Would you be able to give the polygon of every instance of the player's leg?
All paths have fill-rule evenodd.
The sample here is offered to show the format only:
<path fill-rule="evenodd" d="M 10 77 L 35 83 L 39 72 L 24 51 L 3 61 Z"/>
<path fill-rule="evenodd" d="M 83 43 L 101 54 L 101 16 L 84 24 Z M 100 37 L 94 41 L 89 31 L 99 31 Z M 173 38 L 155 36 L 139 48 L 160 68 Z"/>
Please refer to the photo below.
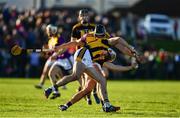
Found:
<path fill-rule="evenodd" d="M 99 83 L 100 83 L 100 87 L 103 89 L 101 89 L 102 91 L 101 92 L 103 96 L 102 100 L 104 101 L 108 101 L 107 87 L 106 80 L 102 75 L 93 68 L 92 67 L 87 69 L 86 70 L 87 74 L 94 79 Z"/>
<path fill-rule="evenodd" d="M 84 53 L 84 55 L 81 61 L 82 61 L 82 63 L 86 66 L 85 73 L 89 75 L 90 77 L 94 79 L 98 82 L 100 83 L 101 91 L 102 95 L 102 99 L 104 103 L 103 110 L 106 112 L 110 112 L 119 110 L 119 107 L 118 109 L 110 104 L 108 97 L 107 91 L 106 80 L 102 75 L 102 74 L 97 71 L 93 66 L 93 64 L 92 60 L 91 55 L 88 49 L 84 48 L 82 48 L 82 51 L 85 50 L 85 54 L 84 52 L 81 56 L 80 54 L 80 58 Z"/>
<path fill-rule="evenodd" d="M 83 58 L 85 53 L 86 53 L 86 49 L 84 48 L 80 48 L 82 49 L 77 50 L 75 54 L 74 55 L 74 59 L 73 70 L 72 74 L 65 76 L 60 80 L 53 86 L 46 89 L 45 88 L 44 94 L 46 97 L 47 99 L 52 92 L 52 89 L 58 89 L 58 87 L 62 86 L 72 81 L 74 81 L 80 78 L 80 77 L 83 73 L 86 68 L 86 65 L 83 63 L 82 63 L 81 59 Z"/>
<path fill-rule="evenodd" d="M 46 79 L 48 77 L 48 73 L 51 66 L 53 62 L 54 61 L 52 61 L 49 59 L 48 59 L 45 64 L 43 70 L 42 74 L 41 75 L 39 84 L 35 85 L 35 88 L 42 89 Z"/>
<path fill-rule="evenodd" d="M 120 107 L 116 107 L 111 105 L 113 107 L 108 107 L 110 108 L 106 107 L 106 104 L 105 106 L 104 101 L 102 99 L 103 96 L 101 90 L 100 83 L 97 83 L 96 86 L 98 95 L 100 99 L 102 106 L 102 107 L 105 112 L 117 111 L 121 108 Z M 107 68 L 103 67 L 102 67 L 97 63 L 95 63 L 94 66 L 99 73 L 101 73 L 107 80 L 108 75 L 109 77 L 109 72 Z"/>
<path fill-rule="evenodd" d="M 101 73 L 106 79 L 109 75 L 109 72 L 107 68 L 103 67 L 102 68 L 99 64 L 95 63 L 94 62 L 94 66 L 99 73 Z M 100 87 L 98 83 L 97 84 L 93 90 L 93 95 L 97 104 L 101 103 L 100 102 L 100 100 L 98 96 L 98 95 L 102 97 L 102 95 L 100 95 L 100 88 L 98 87 Z"/>
<path fill-rule="evenodd" d="M 56 64 L 56 61 L 52 66 L 49 71 L 49 75 L 48 73 L 50 81 L 53 86 L 56 84 L 57 80 L 63 77 L 63 73 L 61 67 Z M 59 93 L 58 89 L 53 89 L 53 96 L 49 99 L 54 99 L 58 97 L 60 97 L 60 93 Z"/>
<path fill-rule="evenodd" d="M 102 103 L 102 96 L 101 92 L 100 85 L 98 82 L 95 87 L 96 89 L 96 95 L 97 93 L 100 99 L 99 102 L 101 101 Z M 94 66 L 96 70 L 100 73 L 106 78 L 105 74 L 101 67 L 98 63 L 94 63 Z"/>
<path fill-rule="evenodd" d="M 96 85 L 97 91 L 96 91 L 100 99 L 101 104 L 103 107 L 104 104 L 102 98 L 101 100 L 102 97 L 100 85 L 98 82 Z"/>
<path fill-rule="evenodd" d="M 96 81 L 91 78 L 86 74 L 85 73 L 85 77 L 87 78 L 86 84 L 82 90 L 81 90 L 73 96 L 71 100 L 69 100 L 66 104 L 62 105 L 59 106 L 59 109 L 63 111 L 68 109 L 69 107 L 77 102 L 93 90 L 93 87 L 94 89 L 97 83 Z M 97 66 L 99 65 L 94 65 L 94 66 L 98 72 L 101 72 Z M 99 98 L 98 99 L 99 101 Z"/>
<path fill-rule="evenodd" d="M 55 65 L 53 64 L 49 71 L 48 75 L 50 79 L 51 84 L 54 85 L 56 84 L 57 80 L 63 76 L 63 73 L 61 69 L 58 65 Z"/>
<path fill-rule="evenodd" d="M 60 59 L 56 60 L 52 66 L 49 71 L 49 77 L 52 84 L 52 86 L 54 86 L 58 80 L 62 78 L 63 76 L 68 75 L 73 66 L 72 67 L 73 61 L 74 60 L 70 57 L 68 58 Z M 49 99 L 54 99 L 60 96 L 60 91 L 59 93 L 58 88 L 56 88 L 52 87 L 53 93 L 52 97 Z M 62 87 L 66 87 L 64 86 L 66 85 L 62 86 Z"/>
<path fill-rule="evenodd" d="M 67 75 L 69 75 L 72 71 L 73 66 L 74 62 L 74 58 L 72 55 L 69 57 L 64 59 L 60 59 L 59 63 L 60 62 L 62 63 L 58 64 L 63 68 L 61 68 L 64 76 Z M 65 85 L 61 87 L 63 88 L 61 89 L 67 89 L 66 85 Z"/>
<path fill-rule="evenodd" d="M 83 76 L 84 74 L 84 82 L 83 89 L 84 89 L 88 86 L 86 86 L 91 78 L 86 74 L 84 72 Z M 91 94 L 91 92 L 89 92 L 86 96 L 85 98 L 87 102 L 88 105 L 92 105 Z"/>
<path fill-rule="evenodd" d="M 100 99 L 98 99 L 103 97 L 99 95 L 101 94 L 100 93 L 98 83 L 97 83 L 93 90 L 93 95 L 95 100 L 97 104 L 100 104 Z M 103 71 L 103 66 L 101 69 L 101 67 L 98 63 L 94 63 L 93 65 L 98 72 L 102 74 L 105 78 L 108 76 L 108 69 L 107 71 Z M 98 96 L 99 96 L 99 97 L 98 98 Z"/>
<path fill-rule="evenodd" d="M 80 100 L 81 98 L 90 93 L 96 84 L 96 81 L 92 79 L 88 79 L 84 87 L 80 92 L 80 94 L 79 92 L 80 96 L 76 98 L 76 96 L 75 94 L 72 98 L 72 102 L 73 104 Z M 78 96 L 78 93 L 77 94 Z"/>
<path fill-rule="evenodd" d="M 95 84 L 95 86 L 93 90 L 93 95 L 96 103 L 99 104 L 100 104 L 100 100 L 98 96 L 97 88 Z"/>
<path fill-rule="evenodd" d="M 89 93 L 90 93 L 95 86 L 96 85 L 96 81 L 92 79 L 89 79 L 86 83 L 85 87 L 80 91 L 73 96 L 71 100 L 66 103 L 67 104 L 61 105 L 60 104 L 59 109 L 63 111 L 66 110 L 71 106 L 77 102 Z"/>
<path fill-rule="evenodd" d="M 97 81 L 100 85 L 101 92 L 100 92 L 102 96 L 102 100 L 104 105 L 103 108 L 104 111 L 107 112 L 114 112 L 120 109 L 120 107 L 115 107 L 112 105 L 110 103 L 108 98 L 107 87 L 106 79 L 103 77 L 101 73 L 97 72 L 97 70 L 91 67 L 87 69 L 86 68 L 86 73 L 91 77 Z"/>
<path fill-rule="evenodd" d="M 74 81 L 80 78 L 80 77 L 84 71 L 86 67 L 85 66 L 84 64 L 78 61 L 76 61 L 73 66 L 73 73 L 70 75 L 64 76 L 63 78 L 56 82 L 56 84 L 54 86 L 50 87 L 44 91 L 44 96 L 45 94 L 46 98 L 48 98 L 52 91 L 52 90 L 57 89 L 58 89 L 58 87 L 65 85 L 70 82 Z"/>
<path fill-rule="evenodd" d="M 65 85 L 70 82 L 74 81 L 80 78 L 80 77 L 83 73 L 85 69 L 85 65 L 82 63 L 78 61 L 74 63 L 73 68 L 73 73 L 71 75 L 65 76 L 55 84 L 59 87 Z"/>

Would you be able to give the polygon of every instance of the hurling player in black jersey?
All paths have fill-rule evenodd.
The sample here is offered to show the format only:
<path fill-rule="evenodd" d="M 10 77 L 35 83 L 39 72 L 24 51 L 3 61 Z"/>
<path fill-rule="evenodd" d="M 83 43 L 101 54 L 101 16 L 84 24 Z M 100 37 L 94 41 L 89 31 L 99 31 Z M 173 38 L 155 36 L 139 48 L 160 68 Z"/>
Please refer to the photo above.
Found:
<path fill-rule="evenodd" d="M 88 32 L 93 32 L 95 28 L 95 24 L 91 23 L 89 23 L 89 11 L 87 9 L 83 9 L 79 11 L 78 18 L 79 22 L 73 26 L 71 34 L 71 41 L 74 41 L 79 39 L 85 34 L 90 33 Z M 81 77 L 80 81 L 79 81 L 81 85 L 81 87 L 79 87 L 79 89 L 80 91 L 85 84 L 88 78 L 86 77 L 88 76 L 85 77 L 84 73 Z M 96 103 L 99 104 L 100 102 L 100 101 L 96 93 L 96 89 L 95 87 L 93 93 Z M 88 94 L 87 97 L 87 102 L 90 106 L 92 104 L 91 97 L 90 99 L 90 94 Z M 75 50 L 79 48 L 81 47 L 76 47 L 76 49 Z"/>

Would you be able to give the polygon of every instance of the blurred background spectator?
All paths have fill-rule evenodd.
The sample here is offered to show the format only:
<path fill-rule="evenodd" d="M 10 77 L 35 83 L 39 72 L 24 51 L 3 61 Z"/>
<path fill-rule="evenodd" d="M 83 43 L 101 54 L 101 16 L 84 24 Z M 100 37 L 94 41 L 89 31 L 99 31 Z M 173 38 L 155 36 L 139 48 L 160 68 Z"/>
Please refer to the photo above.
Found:
<path fill-rule="evenodd" d="M 175 49 L 167 50 L 170 48 L 160 50 L 161 46 L 153 45 L 149 45 L 149 41 L 154 40 L 163 40 L 167 45 L 166 40 L 175 41 L 180 44 L 180 34 L 180 21 L 178 15 L 170 12 L 166 11 L 156 10 L 152 11 L 154 7 L 151 9 L 149 9 L 149 13 L 158 14 L 163 14 L 169 18 L 173 29 L 174 37 L 165 37 L 158 34 L 154 34 L 149 36 L 145 26 L 145 20 L 148 13 L 142 10 L 140 13 L 141 7 L 137 8 L 138 6 L 142 6 L 146 7 L 144 1 L 138 0 L 133 0 L 131 5 L 129 2 L 122 0 L 100 0 L 100 7 L 91 5 L 98 1 L 92 0 L 87 3 L 87 7 L 82 7 L 88 0 L 74 0 L 77 1 L 81 1 L 82 5 L 78 7 L 78 4 L 69 7 L 61 5 L 57 6 L 64 0 L 56 0 L 55 3 L 47 1 L 39 0 L 34 0 L 32 6 L 25 8 L 21 8 L 11 4 L 17 3 L 22 0 L 6 1 L 0 2 L 0 77 L 39 77 L 42 70 L 43 65 L 46 59 L 41 56 L 37 53 L 34 53 L 26 55 L 16 56 L 12 56 L 9 51 L 5 40 L 15 40 L 21 47 L 26 48 L 41 48 L 47 41 L 47 37 L 45 34 L 45 28 L 48 24 L 52 24 L 58 26 L 58 30 L 66 40 L 66 42 L 70 41 L 70 35 L 73 25 L 77 23 L 77 14 L 79 9 L 86 8 L 90 10 L 90 21 L 96 23 L 101 23 L 105 25 L 108 32 L 113 36 L 121 36 L 125 38 L 129 43 L 136 47 L 139 51 L 143 53 L 148 62 L 140 66 L 138 70 L 125 73 L 116 73 L 112 72 L 110 75 L 111 78 L 139 78 L 156 79 L 160 78 L 165 79 L 176 79 L 180 78 L 180 74 L 177 69 L 180 69 L 180 57 L 178 52 L 180 48 L 170 47 Z M 117 60 L 113 63 L 123 64 L 121 65 L 129 64 L 128 57 L 124 57 L 120 53 Z M 115 9 L 110 9 L 105 5 L 110 3 L 115 6 L 115 4 L 122 4 Z M 155 30 L 163 32 L 162 34 L 166 32 L 163 28 L 156 27 Z M 63 3 L 65 4 L 70 0 L 68 0 Z M 150 2 L 150 0 L 147 0 L 146 3 Z M 169 4 L 165 2 L 164 4 Z M 158 2 L 156 5 L 158 6 Z"/>

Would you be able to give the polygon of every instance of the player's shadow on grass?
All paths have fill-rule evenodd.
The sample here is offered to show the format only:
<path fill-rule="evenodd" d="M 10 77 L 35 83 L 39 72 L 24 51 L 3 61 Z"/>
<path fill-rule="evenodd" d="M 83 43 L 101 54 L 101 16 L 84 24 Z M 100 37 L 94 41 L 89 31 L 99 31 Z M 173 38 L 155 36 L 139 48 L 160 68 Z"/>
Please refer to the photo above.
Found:
<path fill-rule="evenodd" d="M 141 102 L 143 103 L 147 103 L 154 104 L 168 104 L 166 102 L 162 102 L 152 101 L 147 102 L 149 101 L 145 102 Z"/>
<path fill-rule="evenodd" d="M 131 103 L 144 103 L 157 104 L 166 104 L 168 103 L 164 102 L 159 101 L 161 102 L 155 101 L 131 101 Z"/>

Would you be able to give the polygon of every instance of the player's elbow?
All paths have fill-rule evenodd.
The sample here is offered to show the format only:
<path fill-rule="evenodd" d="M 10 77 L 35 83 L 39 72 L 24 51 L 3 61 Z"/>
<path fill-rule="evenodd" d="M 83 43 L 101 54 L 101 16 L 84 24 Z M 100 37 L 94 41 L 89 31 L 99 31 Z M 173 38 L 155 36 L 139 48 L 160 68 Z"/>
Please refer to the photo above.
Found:
<path fill-rule="evenodd" d="M 114 38 L 110 39 L 110 43 L 111 45 L 115 45 L 120 43 L 120 37 L 112 37 Z"/>
<path fill-rule="evenodd" d="M 124 39 L 120 37 L 117 37 L 117 42 L 119 43 L 123 43 L 124 41 Z"/>

